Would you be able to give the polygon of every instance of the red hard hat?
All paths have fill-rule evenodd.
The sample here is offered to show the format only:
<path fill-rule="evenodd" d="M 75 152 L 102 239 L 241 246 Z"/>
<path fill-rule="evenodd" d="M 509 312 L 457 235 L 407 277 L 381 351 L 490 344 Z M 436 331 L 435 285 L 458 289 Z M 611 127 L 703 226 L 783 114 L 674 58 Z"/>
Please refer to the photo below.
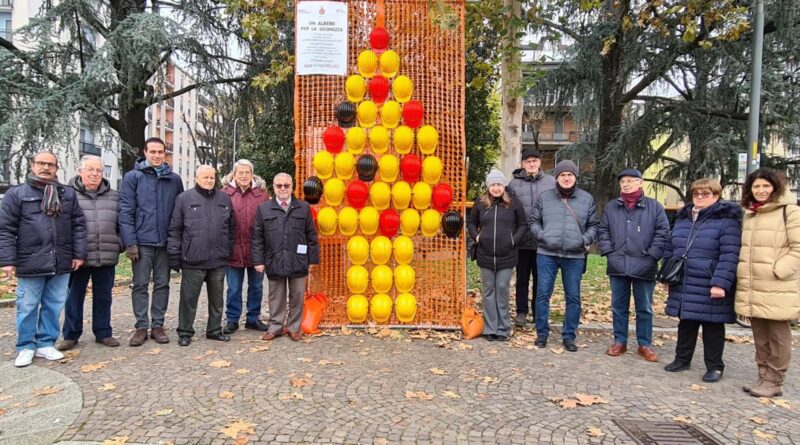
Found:
<path fill-rule="evenodd" d="M 355 209 L 362 209 L 366 203 L 369 189 L 366 183 L 360 180 L 354 180 L 347 186 L 346 195 L 348 204 Z"/>
<path fill-rule="evenodd" d="M 412 184 L 418 181 L 420 176 L 422 162 L 418 155 L 411 153 L 403 156 L 400 164 L 400 168 L 403 180 L 411 184 Z"/>
<path fill-rule="evenodd" d="M 368 89 L 371 100 L 377 104 L 384 103 L 389 93 L 389 82 L 387 78 L 382 76 L 375 76 L 369 80 L 368 85 Z"/>
<path fill-rule="evenodd" d="M 453 197 L 453 193 L 452 189 L 448 184 L 444 183 L 440 183 L 433 187 L 432 196 L 432 207 L 436 210 L 442 212 L 446 211 L 452 202 Z"/>
<path fill-rule="evenodd" d="M 393 237 L 397 234 L 400 224 L 400 217 L 396 209 L 387 209 L 381 212 L 379 220 L 379 229 L 382 235 L 389 237 Z"/>
<path fill-rule="evenodd" d="M 423 105 L 420 101 L 416 100 L 409 100 L 403 107 L 402 115 L 404 124 L 412 128 L 416 128 L 419 127 L 422 121 L 424 113 L 424 109 Z"/>
<path fill-rule="evenodd" d="M 342 150 L 344 143 L 345 139 L 345 135 L 343 130 L 339 126 L 335 125 L 330 125 L 323 134 L 323 141 L 326 148 L 329 152 L 334 153 L 338 153 Z"/>

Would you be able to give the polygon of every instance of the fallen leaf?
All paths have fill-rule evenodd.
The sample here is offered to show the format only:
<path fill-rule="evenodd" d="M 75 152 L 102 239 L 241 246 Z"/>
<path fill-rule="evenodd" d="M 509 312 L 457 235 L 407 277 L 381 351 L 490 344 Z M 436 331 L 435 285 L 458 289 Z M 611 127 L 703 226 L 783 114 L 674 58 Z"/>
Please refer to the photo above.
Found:
<path fill-rule="evenodd" d="M 0 408 L 0 416 L 2 416 L 6 414 L 8 410 Z"/>
<path fill-rule="evenodd" d="M 430 372 L 435 375 L 446 375 L 447 373 L 447 371 L 439 368 L 430 368 Z"/>
<path fill-rule="evenodd" d="M 313 380 L 305 378 L 294 378 L 290 380 L 290 382 L 293 387 L 300 388 L 307 386 L 310 386 L 316 384 Z"/>
<path fill-rule="evenodd" d="M 341 335 L 348 336 L 352 334 L 352 330 L 349 328 L 345 326 L 343 326 L 340 331 Z"/>
<path fill-rule="evenodd" d="M 216 354 L 219 352 L 216 350 L 207 350 L 204 354 L 193 357 L 196 360 L 201 360 L 206 357 L 212 355 Z"/>
<path fill-rule="evenodd" d="M 5 401 L 13 398 L 13 396 L 11 395 L 0 395 L 0 401 Z"/>
<path fill-rule="evenodd" d="M 242 375 L 247 374 L 251 372 L 251 370 L 245 368 L 241 368 L 234 371 L 238 374 Z"/>
<path fill-rule="evenodd" d="M 707 390 L 708 388 L 704 386 L 696 384 L 692 384 L 689 389 L 696 392 L 703 391 Z"/>
<path fill-rule="evenodd" d="M 580 405 L 585 406 L 590 406 L 596 404 L 604 404 L 609 403 L 601 397 L 588 394 L 578 393 L 574 396 Z"/>
<path fill-rule="evenodd" d="M 222 428 L 220 432 L 229 437 L 236 440 L 240 433 L 251 434 L 255 434 L 254 425 L 240 420 L 235 421 L 230 423 L 223 428 Z"/>
<path fill-rule="evenodd" d="M 409 333 L 408 337 L 412 339 L 420 339 L 424 340 L 429 338 L 429 334 L 425 331 L 417 331 Z"/>
<path fill-rule="evenodd" d="M 764 425 L 768 423 L 768 420 L 767 420 L 763 418 L 759 417 L 755 416 L 757 417 L 751 417 L 749 420 L 759 425 Z"/>
<path fill-rule="evenodd" d="M 234 398 L 235 394 L 229 391 L 222 391 L 221 393 L 220 391 L 219 397 L 222 399 L 230 399 Z"/>
<path fill-rule="evenodd" d="M 682 415 L 678 415 L 680 416 L 674 416 L 672 420 L 676 422 L 684 423 L 688 424 L 692 424 L 693 422 L 691 419 Z"/>
<path fill-rule="evenodd" d="M 754 429 L 752 432 L 756 437 L 767 440 L 774 440 L 775 438 L 774 434 L 767 433 L 757 429 Z"/>
<path fill-rule="evenodd" d="M 311 363 L 312 361 L 312 359 L 304 357 L 300 357 L 296 360 L 305 363 Z"/>
<path fill-rule="evenodd" d="M 60 387 L 47 386 L 43 388 L 38 388 L 34 390 L 34 397 L 51 395 L 62 391 L 64 389 Z"/>
<path fill-rule="evenodd" d="M 73 349 L 64 352 L 64 358 L 63 358 L 59 361 L 59 363 L 65 364 L 73 362 L 76 358 L 80 356 L 80 350 L 78 349 Z"/>
<path fill-rule="evenodd" d="M 155 413 L 156 416 L 165 416 L 173 413 L 173 409 L 169 408 L 161 410 L 160 410 Z"/>
<path fill-rule="evenodd" d="M 374 335 L 378 338 L 386 338 L 391 336 L 392 335 L 392 331 L 391 330 L 387 328 L 383 328 L 378 332 Z"/>
<path fill-rule="evenodd" d="M 319 365 L 341 365 L 345 364 L 345 362 L 340 360 L 334 361 L 323 359 L 318 362 Z"/>
<path fill-rule="evenodd" d="M 417 391 L 417 392 L 408 390 L 410 391 L 406 391 L 405 396 L 406 398 L 411 399 L 427 400 L 431 400 L 435 397 L 423 391 Z"/>
<path fill-rule="evenodd" d="M 116 389 L 116 385 L 112 383 L 106 383 L 99 387 L 98 386 L 98 390 L 103 392 L 110 391 Z"/>
<path fill-rule="evenodd" d="M 564 350 L 564 348 L 550 348 L 550 351 L 554 354 L 559 355 L 563 354 Z"/>
<path fill-rule="evenodd" d="M 106 365 L 110 362 L 106 361 L 103 361 L 98 363 L 85 365 L 80 368 L 81 372 L 88 373 L 94 372 L 98 370 L 106 367 Z"/>
<path fill-rule="evenodd" d="M 219 360 L 212 361 L 212 362 L 208 365 L 214 368 L 225 368 L 230 367 L 231 363 L 231 362 L 226 360 L 221 359 Z"/>
<path fill-rule="evenodd" d="M 101 445 L 123 445 L 127 443 L 130 437 L 126 436 L 118 436 L 110 439 L 107 439 L 102 442 Z"/>
<path fill-rule="evenodd" d="M 304 400 L 304 398 L 303 394 L 295 392 L 295 393 L 281 395 L 279 398 L 281 400 L 293 400 L 291 399 L 298 400 Z"/>
<path fill-rule="evenodd" d="M 161 353 L 162 352 L 161 348 L 153 348 L 144 353 L 146 354 L 149 355 L 157 355 Z"/>
<path fill-rule="evenodd" d="M 458 394 L 450 390 L 447 390 L 440 392 L 440 395 L 450 398 L 458 398 L 462 397 Z"/>
<path fill-rule="evenodd" d="M 577 406 L 577 400 L 568 398 L 551 397 L 550 400 L 557 404 L 562 408 L 567 409 L 575 409 Z"/>
<path fill-rule="evenodd" d="M 246 445 L 249 441 L 248 437 L 245 433 L 240 433 L 236 440 L 231 444 L 234 445 Z"/>
<path fill-rule="evenodd" d="M 249 348 L 249 352 L 252 353 L 263 352 L 268 351 L 270 347 L 269 344 L 265 344 L 267 345 L 262 345 L 254 347 Z"/>
<path fill-rule="evenodd" d="M 787 400 L 783 399 L 773 399 L 772 402 L 774 405 L 779 407 L 791 410 L 792 408 L 790 404 Z"/>
<path fill-rule="evenodd" d="M 472 346 L 468 344 L 463 342 L 459 342 L 455 347 L 455 349 L 460 350 L 470 350 L 474 348 Z"/>
<path fill-rule="evenodd" d="M 591 437 L 601 437 L 605 435 L 600 428 L 596 427 L 589 427 L 587 431 L 587 434 Z"/>
<path fill-rule="evenodd" d="M 38 402 L 34 400 L 32 400 L 24 405 L 25 408 L 31 408 L 37 406 L 38 406 Z"/>
<path fill-rule="evenodd" d="M 772 399 L 764 397 L 762 397 L 758 399 L 760 403 L 761 403 L 765 405 L 771 405 L 772 403 Z"/>
<path fill-rule="evenodd" d="M 497 383 L 499 380 L 497 377 L 485 376 L 483 378 L 482 376 L 482 381 L 487 384 Z"/>

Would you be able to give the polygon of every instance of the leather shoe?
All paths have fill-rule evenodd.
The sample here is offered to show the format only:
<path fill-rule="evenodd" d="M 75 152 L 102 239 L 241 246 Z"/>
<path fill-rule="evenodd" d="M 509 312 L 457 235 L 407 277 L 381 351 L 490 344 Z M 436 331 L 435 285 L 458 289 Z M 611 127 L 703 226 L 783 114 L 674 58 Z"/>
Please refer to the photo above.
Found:
<path fill-rule="evenodd" d="M 152 339 L 154 339 L 156 343 L 163 344 L 169 343 L 169 338 L 164 331 L 163 327 L 153 327 L 151 331 L 150 335 Z"/>
<path fill-rule="evenodd" d="M 289 335 L 291 340 L 294 341 L 300 341 L 301 339 L 301 333 L 299 332 L 290 332 Z"/>
<path fill-rule="evenodd" d="M 563 339 L 562 343 L 565 349 L 570 352 L 576 352 L 578 349 L 573 339 Z"/>
<path fill-rule="evenodd" d="M 56 349 L 60 351 L 65 351 L 73 349 L 78 343 L 78 340 L 70 339 L 66 339 L 59 343 Z"/>
<path fill-rule="evenodd" d="M 181 346 L 189 346 L 192 340 L 191 337 L 185 336 L 181 336 L 178 341 L 178 345 Z"/>
<path fill-rule="evenodd" d="M 228 322 L 222 331 L 224 334 L 228 335 L 233 333 L 239 329 L 239 325 L 238 323 Z"/>
<path fill-rule="evenodd" d="M 723 370 L 708 370 L 704 375 L 702 378 L 703 381 L 709 383 L 714 383 L 718 382 L 721 378 L 723 374 Z"/>
<path fill-rule="evenodd" d="M 132 336 L 129 341 L 129 345 L 133 347 L 137 347 L 142 345 L 146 342 L 148 335 L 146 329 L 136 329 L 135 333 Z"/>
<path fill-rule="evenodd" d="M 249 322 L 245 323 L 245 329 L 255 330 L 260 331 L 267 331 L 268 329 L 268 325 L 264 323 L 259 320 L 253 323 Z"/>
<path fill-rule="evenodd" d="M 495 341 L 504 342 L 509 341 L 510 337 L 508 336 L 499 335 L 495 335 Z"/>
<path fill-rule="evenodd" d="M 616 343 L 610 347 L 606 352 L 607 355 L 617 357 L 615 356 L 619 356 L 623 354 L 627 351 L 627 345 L 624 343 Z"/>
<path fill-rule="evenodd" d="M 664 367 L 665 371 L 672 372 L 677 372 L 686 370 L 690 369 L 690 363 L 686 363 L 675 360 Z"/>
<path fill-rule="evenodd" d="M 641 356 L 645 360 L 651 362 L 658 362 L 658 357 L 652 347 L 646 346 L 639 346 L 637 350 L 637 354 Z"/>
<path fill-rule="evenodd" d="M 105 337 L 107 338 L 100 339 L 96 339 L 95 342 L 103 345 L 109 347 L 116 347 L 120 346 L 120 343 L 116 338 L 112 337 Z"/>
<path fill-rule="evenodd" d="M 481 336 L 488 341 L 495 341 L 496 339 L 496 337 L 492 334 L 485 334 Z"/>
<path fill-rule="evenodd" d="M 226 342 L 230 341 L 230 336 L 221 333 L 217 333 L 215 334 L 207 334 L 206 337 L 208 339 L 218 341 Z"/>
<path fill-rule="evenodd" d="M 262 341 L 271 341 L 275 339 L 281 335 L 273 332 L 266 332 L 261 338 Z"/>
<path fill-rule="evenodd" d="M 545 348 L 547 344 L 547 337 L 537 337 L 537 338 L 534 343 L 534 346 L 538 348 Z"/>

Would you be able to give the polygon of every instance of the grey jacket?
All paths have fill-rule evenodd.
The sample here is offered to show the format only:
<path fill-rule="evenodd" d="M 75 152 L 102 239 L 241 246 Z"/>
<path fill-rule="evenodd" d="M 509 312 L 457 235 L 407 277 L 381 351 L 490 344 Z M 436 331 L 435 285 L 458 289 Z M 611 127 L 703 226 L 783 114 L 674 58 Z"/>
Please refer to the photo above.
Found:
<path fill-rule="evenodd" d="M 530 218 L 534 207 L 540 196 L 545 191 L 555 189 L 555 181 L 554 177 L 540 170 L 539 174 L 535 176 L 528 176 L 524 169 L 516 169 L 512 174 L 513 178 L 509 183 L 507 189 L 514 197 L 516 201 L 520 202 L 524 209 L 526 220 Z M 518 246 L 519 250 L 535 250 L 536 246 L 535 241 L 528 230 Z"/>
<path fill-rule="evenodd" d="M 118 209 L 119 199 L 118 192 L 111 189 L 108 179 L 103 179 L 96 193 L 87 192 L 79 176 L 75 176 L 70 180 L 69 184 L 76 192 L 79 204 L 85 215 L 87 231 L 87 256 L 84 267 L 114 266 L 118 263 L 121 247 L 121 243 L 118 231 Z"/>
<path fill-rule="evenodd" d="M 541 194 L 529 220 L 532 234 L 538 245 L 537 253 L 546 255 L 570 258 L 584 258 L 586 249 L 598 238 L 599 220 L 597 216 L 594 199 L 589 193 L 576 188 L 572 196 L 564 200 L 558 190 L 549 190 Z M 567 208 L 565 202 L 570 206 L 581 225 Z"/>

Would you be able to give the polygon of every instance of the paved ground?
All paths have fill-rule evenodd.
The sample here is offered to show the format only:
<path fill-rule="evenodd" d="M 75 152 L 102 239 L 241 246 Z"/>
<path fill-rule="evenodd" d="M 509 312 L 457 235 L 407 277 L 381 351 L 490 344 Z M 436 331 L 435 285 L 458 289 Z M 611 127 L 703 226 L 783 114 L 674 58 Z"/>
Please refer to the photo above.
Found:
<path fill-rule="evenodd" d="M 656 335 L 661 364 L 648 363 L 631 353 L 614 359 L 603 354 L 612 337 L 607 329 L 582 329 L 577 353 L 562 352 L 556 343 L 546 350 L 534 350 L 531 332 L 518 334 L 513 342 L 498 344 L 481 340 L 459 341 L 450 333 L 348 332 L 310 338 L 296 344 L 283 337 L 269 344 L 261 342 L 259 333 L 247 331 L 234 334 L 234 341 L 224 344 L 204 339 L 205 307 L 199 309 L 198 335 L 191 347 L 181 348 L 176 343 L 177 285 L 173 285 L 169 324 L 172 343 L 160 346 L 151 341 L 138 349 L 126 346 L 133 319 L 126 288 L 115 298 L 113 323 L 124 346 L 110 349 L 94 343 L 88 324 L 77 355 L 60 364 L 35 360 L 33 367 L 13 369 L 14 308 L 0 308 L 0 348 L 5 356 L 0 366 L 0 444 L 23 443 L 80 443 L 217 444 L 318 443 L 523 444 L 636 443 L 613 421 L 625 419 L 692 423 L 721 443 L 800 443 L 800 365 L 795 357 L 782 399 L 760 401 L 741 392 L 741 384 L 750 382 L 755 374 L 752 344 L 727 343 L 725 357 L 728 366 L 722 383 L 705 385 L 700 379 L 704 371 L 700 347 L 692 370 L 672 375 L 662 370 L 674 347 L 674 329 L 666 329 Z M 587 405 L 566 410 L 551 399 L 574 399 L 577 393 Z M 54 394 L 32 395 L 50 385 Z M 29 436 L 13 435 L 28 430 Z"/>

